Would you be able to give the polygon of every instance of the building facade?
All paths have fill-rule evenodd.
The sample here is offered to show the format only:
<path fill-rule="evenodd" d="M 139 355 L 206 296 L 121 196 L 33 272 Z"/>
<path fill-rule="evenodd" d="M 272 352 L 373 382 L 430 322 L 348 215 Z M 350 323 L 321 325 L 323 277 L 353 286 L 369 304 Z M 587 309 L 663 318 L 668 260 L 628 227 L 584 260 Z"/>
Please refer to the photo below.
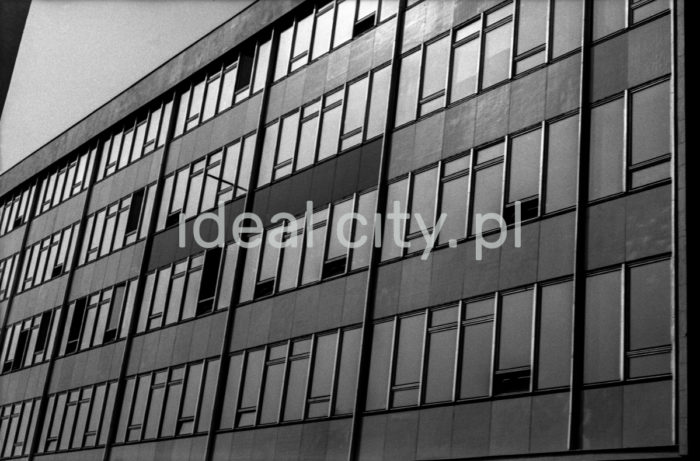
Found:
<path fill-rule="evenodd" d="M 259 1 L 254 3 L 3 174 L 0 185 L 0 458 L 41 460 L 272 459 L 601 459 L 679 458 L 689 454 L 688 425 L 684 5 L 683 0 L 387 0 Z M 263 225 L 240 241 L 230 231 L 244 213 L 255 213 Z M 349 249 L 344 237 L 382 243 Z M 502 216 L 502 227 L 480 219 L 489 212 Z M 366 218 L 342 221 L 352 211 Z M 392 223 L 391 212 L 409 213 Z M 441 229 L 433 243 L 424 235 Z M 271 236 L 290 245 L 273 246 Z M 406 248 L 391 241 L 396 233 Z"/>

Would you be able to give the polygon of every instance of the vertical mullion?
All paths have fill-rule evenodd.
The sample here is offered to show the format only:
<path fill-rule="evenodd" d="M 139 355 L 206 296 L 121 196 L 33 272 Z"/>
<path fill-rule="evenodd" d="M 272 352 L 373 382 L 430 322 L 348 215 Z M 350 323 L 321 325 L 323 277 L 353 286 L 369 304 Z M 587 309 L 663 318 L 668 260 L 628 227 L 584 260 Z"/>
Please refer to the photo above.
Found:
<path fill-rule="evenodd" d="M 313 363 L 315 356 L 317 339 L 317 335 L 313 334 L 310 339 L 310 343 L 309 360 L 307 367 L 306 381 L 304 387 L 304 393 L 303 406 L 302 411 L 301 420 L 305 420 L 307 416 L 308 412 L 309 399 L 309 395 L 311 387 L 312 375 L 314 370 Z"/>
<path fill-rule="evenodd" d="M 499 213 L 503 216 L 506 204 L 508 203 L 508 192 L 510 185 L 510 177 L 509 170 L 511 161 L 512 149 L 512 139 L 510 135 L 506 135 L 504 139 L 504 149 L 502 166 L 501 189 L 501 201 Z"/>
<path fill-rule="evenodd" d="M 399 316 L 394 316 L 391 321 L 393 323 L 392 328 L 392 336 L 390 350 L 389 378 L 388 380 L 386 392 L 386 400 L 384 409 L 387 410 L 391 408 L 391 402 L 393 391 L 393 387 L 396 371 L 396 355 L 398 354 L 397 347 L 397 340 L 400 333 L 399 326 Z"/>
<path fill-rule="evenodd" d="M 427 368 L 426 364 L 428 360 L 426 356 L 429 347 L 428 342 L 429 328 L 428 328 L 430 316 L 430 309 L 427 308 L 423 310 L 423 335 L 421 349 L 421 353 L 419 369 L 419 380 L 418 384 L 417 401 L 416 403 L 419 407 L 424 400 L 425 387 Z"/>
<path fill-rule="evenodd" d="M 540 301 L 541 289 L 540 285 L 536 283 L 533 288 L 531 332 L 531 345 L 530 350 L 531 354 L 530 359 L 530 386 L 529 391 L 532 392 L 536 389 L 536 382 L 538 365 L 537 361 L 538 351 L 539 328 L 538 327 L 540 315 Z"/>
<path fill-rule="evenodd" d="M 461 374 L 461 367 L 462 363 L 461 358 L 461 346 L 463 341 L 462 334 L 463 326 L 462 324 L 464 316 L 465 304 L 463 300 L 460 300 L 457 305 L 458 312 L 457 321 L 457 325 L 455 345 L 455 356 L 453 366 L 453 373 L 452 386 L 451 401 L 454 402 L 458 399 L 458 391 L 461 384 L 460 380 Z"/>
<path fill-rule="evenodd" d="M 494 396 L 494 375 L 497 369 L 500 338 L 500 322 L 501 300 L 502 296 L 499 291 L 494 294 L 494 312 L 493 321 L 492 348 L 491 367 L 489 375 L 489 397 Z"/>
<path fill-rule="evenodd" d="M 336 337 L 336 345 L 334 353 L 334 360 L 331 379 L 329 402 L 328 416 L 332 416 L 334 413 L 334 409 L 336 398 L 336 393 L 338 381 L 338 375 L 340 367 L 342 341 L 345 333 L 342 328 L 338 328 L 335 333 Z"/>
<path fill-rule="evenodd" d="M 547 137 L 548 139 L 548 125 L 544 120 L 540 125 L 540 144 L 539 167 L 538 196 L 538 209 L 537 216 L 539 217 L 543 215 L 545 210 L 544 208 L 546 187 L 545 186 L 545 182 L 547 179 L 546 169 L 548 154 Z"/>

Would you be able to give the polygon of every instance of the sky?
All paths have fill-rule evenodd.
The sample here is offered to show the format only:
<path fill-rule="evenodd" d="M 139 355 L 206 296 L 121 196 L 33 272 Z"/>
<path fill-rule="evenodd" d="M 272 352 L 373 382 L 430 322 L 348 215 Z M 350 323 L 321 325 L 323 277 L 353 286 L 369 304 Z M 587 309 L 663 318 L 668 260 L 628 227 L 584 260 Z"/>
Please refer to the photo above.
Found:
<path fill-rule="evenodd" d="M 0 172 L 5 171 L 121 92 L 167 60 L 250 4 L 253 0 L 32 0 L 0 124 Z"/>

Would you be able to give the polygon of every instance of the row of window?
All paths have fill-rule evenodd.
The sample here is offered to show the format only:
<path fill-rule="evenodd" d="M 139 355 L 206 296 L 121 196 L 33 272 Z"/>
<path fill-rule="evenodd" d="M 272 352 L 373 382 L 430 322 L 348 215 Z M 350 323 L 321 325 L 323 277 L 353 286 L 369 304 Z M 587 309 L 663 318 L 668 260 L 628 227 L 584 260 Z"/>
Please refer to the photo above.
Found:
<path fill-rule="evenodd" d="M 4 203 L 0 203 L 0 236 L 1 236 L 24 224 L 27 220 L 29 215 L 31 205 L 35 190 L 35 186 L 33 185 L 14 195 L 5 200 Z"/>
<path fill-rule="evenodd" d="M 0 301 L 1 301 L 9 297 L 13 281 L 16 274 L 19 257 L 19 253 L 16 253 L 0 261 Z"/>
<path fill-rule="evenodd" d="M 39 194 L 36 215 L 40 214 L 54 207 L 86 189 L 92 175 L 97 148 L 93 147 L 80 155 L 63 167 L 42 179 L 39 188 Z"/>
<path fill-rule="evenodd" d="M 219 370 L 220 359 L 211 359 L 133 376 L 127 379 L 116 438 L 116 443 L 129 442 L 206 432 L 210 426 L 213 407 L 213 402 Z"/>
<path fill-rule="evenodd" d="M 671 169 L 671 116 L 670 83 L 667 79 L 658 83 L 628 90 L 591 108 L 589 199 L 596 199 L 669 178 Z"/>
<path fill-rule="evenodd" d="M 53 279 L 67 273 L 70 269 L 77 244 L 79 223 L 76 223 L 49 236 L 25 249 L 25 257 L 20 279 L 21 283 L 19 291 L 27 290 L 49 280 Z"/>
<path fill-rule="evenodd" d="M 144 294 L 137 326 L 137 332 L 143 332 L 206 314 L 216 309 L 223 309 L 229 307 L 238 248 L 236 244 L 230 244 L 225 248 L 214 248 L 160 268 L 146 275 Z"/>
<path fill-rule="evenodd" d="M 455 305 L 430 309 L 378 322 L 374 326 L 366 407 L 368 411 L 491 396 L 504 393 L 525 392 L 569 385 L 571 361 L 571 329 L 573 298 L 573 281 L 537 285 L 523 289 L 465 301 Z M 669 260 L 633 264 L 623 269 L 588 276 L 586 281 L 584 381 L 590 383 L 665 375 L 671 372 L 671 305 Z M 626 294 L 621 305 L 623 288 Z"/>
<path fill-rule="evenodd" d="M 455 29 L 450 33 L 422 45 L 402 57 L 400 75 L 396 117 L 396 127 L 422 116 L 509 78 L 513 75 L 530 69 L 568 52 L 580 46 L 581 32 L 582 2 L 566 0 L 518 1 L 517 24 L 514 24 L 514 2 L 481 14 L 477 19 Z M 517 31 L 517 39 L 513 39 L 513 30 Z"/>
<path fill-rule="evenodd" d="M 293 220 L 271 227 L 263 233 L 251 237 L 251 243 L 258 239 L 262 239 L 257 245 L 247 250 L 244 276 L 242 282 L 240 301 L 243 302 L 343 274 L 349 271 L 368 266 L 372 243 L 372 234 L 376 196 L 376 191 L 370 191 L 323 207 L 308 215 L 302 215 Z M 358 219 L 347 222 L 347 218 L 353 212 L 364 217 L 365 221 Z M 345 243 L 363 241 L 364 244 L 355 249 Z"/>
<path fill-rule="evenodd" d="M 0 457 L 5 458 L 16 457 L 29 454 L 31 443 L 37 422 L 40 399 L 33 399 L 0 407 Z"/>
<path fill-rule="evenodd" d="M 316 163 L 383 133 L 387 109 L 387 101 L 391 70 L 390 66 L 385 66 L 327 94 L 321 99 L 314 101 L 268 125 L 265 130 L 262 159 L 258 181 L 258 187 Z"/>
<path fill-rule="evenodd" d="M 115 402 L 117 383 L 113 381 L 84 387 L 55 394 L 49 396 L 38 452 L 43 453 L 62 450 L 86 448 L 102 446 L 106 443 L 110 421 Z"/>
<path fill-rule="evenodd" d="M 353 413 L 361 334 L 360 328 L 334 330 L 249 350 L 233 354 L 230 358 L 220 429 L 227 429 L 348 414 Z"/>
<path fill-rule="evenodd" d="M 5 338 L 0 357 L 0 362 L 2 366 L 2 374 L 13 371 L 49 360 L 56 337 L 61 308 L 49 310 L 9 326 L 5 329 Z"/>
<path fill-rule="evenodd" d="M 138 280 L 134 279 L 78 299 L 71 302 L 68 308 L 67 320 L 62 337 L 59 356 L 67 355 L 75 352 L 115 341 L 126 337 L 133 311 Z"/>
<path fill-rule="evenodd" d="M 146 111 L 143 115 L 138 116 L 120 123 L 118 128 L 102 140 L 100 162 L 97 174 L 98 181 L 110 175 L 145 156 L 164 144 L 173 103 L 172 98 L 170 100 L 158 103 Z"/>
<path fill-rule="evenodd" d="M 630 0 L 626 1 L 601 1 L 593 2 L 593 41 L 602 38 L 669 9 L 670 5 L 669 0 Z"/>
<path fill-rule="evenodd" d="M 386 20 L 398 11 L 398 0 L 326 0 L 315 6 L 313 11 L 306 11 L 296 17 L 291 25 L 280 32 L 279 46 L 274 74 L 275 81 L 298 69 L 335 48 L 339 47 L 355 37 L 375 26 L 377 22 Z"/>
<path fill-rule="evenodd" d="M 398 257 L 408 252 L 423 251 L 425 244 L 420 225 L 432 232 L 439 216 L 444 213 L 444 221 L 438 236 L 438 244 L 460 240 L 477 232 L 476 214 L 498 213 L 510 224 L 516 219 L 515 201 L 521 202 L 521 219 L 525 220 L 574 205 L 578 146 L 578 114 L 552 122 L 545 122 L 530 130 L 482 148 L 474 149 L 468 154 L 413 173 L 390 184 L 387 196 L 387 213 L 392 212 L 398 203 L 398 213 L 411 212 L 407 220 L 399 223 L 401 240 L 411 245 L 405 250 L 394 242 L 393 237 L 395 223 L 385 225 L 382 249 L 382 260 Z M 496 220 L 485 223 L 482 230 L 489 230 L 497 226 Z"/>
<path fill-rule="evenodd" d="M 251 134 L 234 142 L 220 150 L 196 161 L 165 178 L 162 200 L 161 201 L 156 229 L 160 230 L 178 224 L 181 213 L 187 218 L 197 215 L 201 212 L 226 203 L 247 193 L 249 185 L 256 139 L 256 134 Z"/>
<path fill-rule="evenodd" d="M 182 92 L 178 94 L 179 106 L 174 132 L 175 137 L 187 132 L 225 110 L 263 89 L 269 63 L 271 47 L 271 40 L 267 38 L 252 46 L 244 47 L 240 49 L 235 59 L 223 63 L 213 68 L 203 77 L 190 82 L 189 86 Z"/>
<path fill-rule="evenodd" d="M 78 265 L 83 265 L 120 249 L 144 238 L 148 230 L 154 204 L 156 183 L 138 190 L 126 197 L 92 214 L 87 218 L 85 232 L 79 256 Z"/>

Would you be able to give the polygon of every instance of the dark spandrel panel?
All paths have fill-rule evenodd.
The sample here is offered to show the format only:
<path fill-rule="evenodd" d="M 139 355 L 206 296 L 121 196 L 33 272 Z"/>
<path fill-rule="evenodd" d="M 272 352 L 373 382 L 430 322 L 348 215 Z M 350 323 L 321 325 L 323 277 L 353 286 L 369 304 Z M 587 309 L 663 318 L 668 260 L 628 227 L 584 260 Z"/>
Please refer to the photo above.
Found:
<path fill-rule="evenodd" d="M 572 210 L 572 212 L 545 220 L 540 223 L 540 241 L 537 270 L 539 280 L 544 280 L 559 276 L 572 274 L 574 265 L 575 246 L 574 244 L 575 214 Z"/>
<path fill-rule="evenodd" d="M 585 390 L 583 394 L 583 406 L 582 415 L 586 415 L 583 419 L 580 437 L 582 449 L 603 449 L 620 448 L 622 444 L 623 416 L 623 386 L 602 388 Z"/>
<path fill-rule="evenodd" d="M 565 451 L 568 445 L 569 407 L 569 401 L 570 397 L 568 393 L 553 394 L 536 396 L 532 398 L 532 423 L 530 431 L 530 453 L 536 453 L 559 451 Z"/>
<path fill-rule="evenodd" d="M 587 220 L 588 225 L 587 232 L 587 268 L 592 269 L 606 266 L 624 261 L 626 240 L 629 246 L 629 238 L 625 224 L 627 210 L 625 199 L 615 199 L 598 204 L 589 208 Z"/>
<path fill-rule="evenodd" d="M 626 199 L 626 207 L 625 214 L 626 260 L 632 260 L 671 251 L 672 235 L 672 201 L 671 197 L 672 185 L 667 185 L 630 195 Z"/>
<path fill-rule="evenodd" d="M 627 358 L 627 372 L 630 379 L 671 373 L 672 369 L 672 356 L 670 352 L 664 353 L 657 353 L 650 355 L 641 355 Z"/>
<path fill-rule="evenodd" d="M 531 398 L 528 397 L 513 399 L 499 400 L 492 402 L 492 410 L 490 434 L 490 447 L 489 454 L 494 455 L 500 455 L 520 453 L 527 453 L 529 448 L 529 444 L 531 424 Z"/>
<path fill-rule="evenodd" d="M 626 447 L 663 446 L 671 445 L 673 440 L 673 384 L 671 380 L 658 382 L 630 385 L 625 386 L 623 392 L 623 405 L 622 444 Z"/>
<path fill-rule="evenodd" d="M 578 116 L 573 116 L 551 124 L 549 126 L 547 151 L 545 207 L 545 212 L 549 212 L 575 205 L 576 193 L 576 184 L 578 149 Z"/>
<path fill-rule="evenodd" d="M 458 405 L 454 407 L 454 418 L 452 428 L 452 449 L 453 456 L 473 457 L 480 456 L 485 456 L 489 454 L 490 431 L 491 410 L 492 406 L 492 402 L 481 402 L 479 403 L 472 403 L 465 405 Z"/>
<path fill-rule="evenodd" d="M 586 282 L 586 298 L 584 364 L 584 382 L 589 383 L 620 380 L 621 298 L 621 272 L 617 271 L 589 276 Z"/>
<path fill-rule="evenodd" d="M 433 408 L 420 410 L 419 419 L 418 436 L 416 443 L 416 459 L 446 459 L 450 457 L 451 451 L 451 437 L 453 429 L 453 408 L 447 407 Z"/>

